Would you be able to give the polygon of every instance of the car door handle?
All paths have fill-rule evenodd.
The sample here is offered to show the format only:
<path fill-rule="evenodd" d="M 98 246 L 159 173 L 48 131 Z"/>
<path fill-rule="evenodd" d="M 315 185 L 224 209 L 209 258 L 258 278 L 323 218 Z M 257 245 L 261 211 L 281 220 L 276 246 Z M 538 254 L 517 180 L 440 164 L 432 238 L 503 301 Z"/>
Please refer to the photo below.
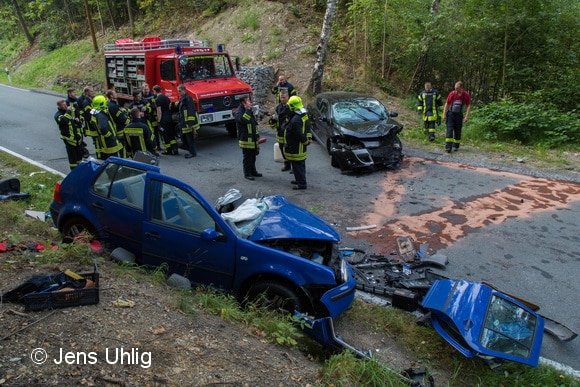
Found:
<path fill-rule="evenodd" d="M 160 235 L 156 232 L 147 232 L 146 231 L 145 236 L 152 239 L 160 239 Z"/>
<path fill-rule="evenodd" d="M 104 210 L 104 206 L 100 203 L 92 203 L 91 206 L 96 209 L 100 210 Z"/>

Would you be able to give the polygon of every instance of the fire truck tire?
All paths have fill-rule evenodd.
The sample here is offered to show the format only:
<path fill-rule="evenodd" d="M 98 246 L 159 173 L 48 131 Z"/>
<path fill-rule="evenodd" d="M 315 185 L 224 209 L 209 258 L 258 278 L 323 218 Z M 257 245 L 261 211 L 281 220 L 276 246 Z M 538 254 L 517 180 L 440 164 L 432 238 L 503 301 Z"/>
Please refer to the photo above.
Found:
<path fill-rule="evenodd" d="M 225 124 L 227 132 L 229 133 L 230 137 L 237 137 L 237 130 L 236 123 L 234 122 L 229 122 Z"/>

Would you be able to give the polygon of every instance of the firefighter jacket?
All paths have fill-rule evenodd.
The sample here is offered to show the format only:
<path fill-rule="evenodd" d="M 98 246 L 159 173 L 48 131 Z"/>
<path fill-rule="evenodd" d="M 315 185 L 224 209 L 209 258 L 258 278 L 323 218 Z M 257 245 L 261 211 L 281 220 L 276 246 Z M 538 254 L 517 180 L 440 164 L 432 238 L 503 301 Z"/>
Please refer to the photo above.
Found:
<path fill-rule="evenodd" d="M 251 109 L 245 109 L 241 104 L 237 110 L 235 115 L 237 128 L 238 142 L 240 148 L 251 149 L 257 149 L 258 147 L 259 134 L 258 130 L 257 121 Z"/>
<path fill-rule="evenodd" d="M 90 124 L 92 120 L 91 109 L 92 111 L 92 99 L 86 95 L 82 95 L 77 98 L 77 102 L 79 111 L 83 119 L 84 136 L 85 135 L 92 137 L 96 137 L 98 134 L 95 127 Z"/>
<path fill-rule="evenodd" d="M 277 122 L 276 139 L 279 144 L 285 144 L 284 133 L 285 126 L 289 119 L 290 111 L 287 104 L 281 103 L 277 105 L 275 110 L 277 118 Z"/>
<path fill-rule="evenodd" d="M 129 117 L 125 108 L 119 106 L 117 102 L 112 100 L 107 100 L 107 107 L 110 115 L 115 123 L 116 127 L 117 134 L 119 137 L 123 137 L 123 128 L 131 122 Z"/>
<path fill-rule="evenodd" d="M 60 132 L 60 138 L 67 144 L 73 146 L 79 146 L 82 142 L 82 132 L 81 128 L 77 125 L 70 111 L 66 110 L 58 109 L 54 117 L 54 118 L 58 125 Z"/>
<path fill-rule="evenodd" d="M 92 109 L 91 112 L 92 116 L 92 120 L 98 132 L 99 150 L 105 154 L 112 154 L 116 153 L 122 149 L 123 145 L 118 141 L 117 137 L 116 128 L 113 120 L 109 114 L 108 111 L 104 110 Z"/>
<path fill-rule="evenodd" d="M 287 160 L 292 161 L 298 161 L 305 160 L 307 156 L 306 149 L 311 135 L 309 118 L 305 109 L 301 109 L 295 112 L 291 112 L 289 121 L 285 127 L 285 142 L 284 155 Z"/>
<path fill-rule="evenodd" d="M 432 89 L 429 91 L 424 90 L 417 96 L 417 109 L 419 113 L 422 113 L 422 117 L 423 121 L 437 121 L 437 119 L 441 117 L 442 113 L 440 112 L 443 102 L 440 94 L 436 89 Z"/>
<path fill-rule="evenodd" d="M 190 133 L 196 131 L 200 128 L 199 117 L 195 108 L 195 105 L 192 98 L 188 94 L 184 94 L 180 99 L 178 103 L 179 117 L 179 122 L 181 130 L 183 134 Z"/>
<path fill-rule="evenodd" d="M 130 156 L 134 157 L 136 152 L 140 150 L 154 152 L 156 147 L 155 137 L 149 126 L 139 119 L 134 119 L 125 127 L 124 134 L 127 146 L 127 151 Z"/>

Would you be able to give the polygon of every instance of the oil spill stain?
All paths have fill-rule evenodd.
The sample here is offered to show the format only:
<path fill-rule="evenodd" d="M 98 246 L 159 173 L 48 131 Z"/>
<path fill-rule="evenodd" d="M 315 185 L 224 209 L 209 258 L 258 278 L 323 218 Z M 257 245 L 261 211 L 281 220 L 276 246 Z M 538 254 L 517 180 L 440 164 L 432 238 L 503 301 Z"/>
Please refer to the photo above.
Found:
<path fill-rule="evenodd" d="M 451 245 L 459 239 L 490 224 L 500 224 L 511 218 L 526 218 L 541 212 L 566 207 L 569 202 L 580 201 L 580 184 L 537 178 L 473 167 L 459 166 L 461 168 L 479 171 L 486 174 L 493 174 L 512 177 L 519 182 L 487 194 L 458 201 L 449 200 L 442 206 L 427 212 L 397 217 L 397 207 L 409 194 L 404 184 L 398 184 L 397 179 L 385 178 L 385 194 L 373 201 L 373 210 L 366 217 L 367 224 L 378 224 L 378 228 L 358 233 L 357 237 L 370 241 L 378 254 L 389 254 L 394 252 L 396 236 L 409 236 L 419 243 L 429 243 L 431 249 L 437 250 Z M 405 175 L 406 179 L 424 178 L 426 169 L 419 165 L 413 169 L 415 164 L 425 163 L 416 158 L 409 158 L 408 170 L 411 174 Z M 450 168 L 459 168 L 455 164 L 448 163 Z M 545 276 L 550 274 L 541 273 Z"/>

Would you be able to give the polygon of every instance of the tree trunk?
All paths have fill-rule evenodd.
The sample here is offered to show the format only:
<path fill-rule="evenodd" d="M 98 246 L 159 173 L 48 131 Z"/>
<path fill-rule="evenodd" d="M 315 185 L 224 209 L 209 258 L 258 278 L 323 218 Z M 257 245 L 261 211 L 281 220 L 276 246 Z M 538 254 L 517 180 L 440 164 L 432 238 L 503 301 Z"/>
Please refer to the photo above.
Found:
<path fill-rule="evenodd" d="M 29 43 L 29 46 L 32 46 L 34 43 L 34 38 L 30 33 L 28 29 L 17 1 L 18 0 L 12 0 L 13 5 L 18 19 L 22 29 Z"/>
<path fill-rule="evenodd" d="M 88 1 L 89 0 L 83 0 L 85 8 L 87 20 L 88 22 L 91 35 L 94 49 L 95 53 L 99 52 L 98 44 L 96 38 L 92 17 L 89 6 Z"/>
<path fill-rule="evenodd" d="M 131 37 L 134 38 L 135 38 L 135 28 L 134 23 L 131 6 L 131 1 L 129 0 L 127 0 L 127 7 L 128 15 L 131 31 Z"/>
<path fill-rule="evenodd" d="M 309 84 L 305 94 L 313 96 L 322 91 L 322 81 L 329 40 L 333 21 L 336 14 L 336 0 L 327 0 L 327 7 L 324 19 L 319 43 L 317 49 L 317 57 Z"/>

